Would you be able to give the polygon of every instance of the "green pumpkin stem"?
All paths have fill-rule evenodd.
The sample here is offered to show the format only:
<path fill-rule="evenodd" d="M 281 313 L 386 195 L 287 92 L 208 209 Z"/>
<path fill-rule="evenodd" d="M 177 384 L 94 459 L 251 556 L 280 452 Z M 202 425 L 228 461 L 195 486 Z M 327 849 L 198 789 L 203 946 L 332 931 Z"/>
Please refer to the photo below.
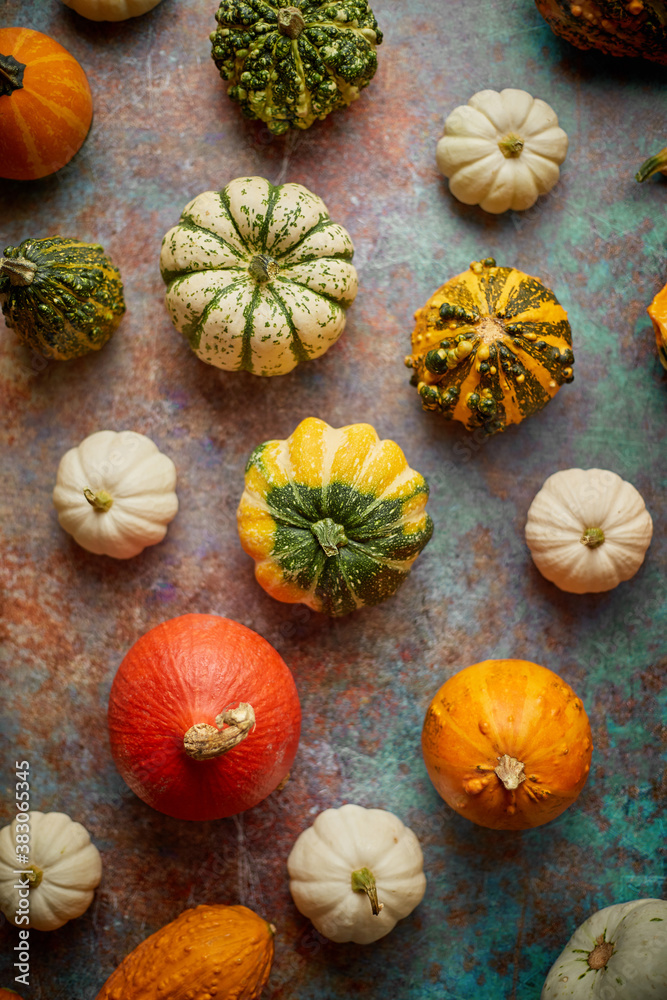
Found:
<path fill-rule="evenodd" d="M 501 152 L 505 158 L 515 158 L 520 155 L 524 147 L 524 140 L 520 137 L 512 133 L 508 133 L 501 141 L 497 142 Z"/>
<path fill-rule="evenodd" d="M 368 868 L 364 867 L 351 873 L 351 886 L 353 891 L 366 893 L 371 905 L 373 915 L 378 915 L 385 905 L 378 902 L 377 888 L 374 876 Z"/>
<path fill-rule="evenodd" d="M 216 717 L 214 726 L 204 723 L 195 723 L 184 735 L 183 744 L 186 755 L 195 760 L 207 760 L 222 756 L 243 741 L 255 725 L 255 712 L 249 703 L 240 703 L 237 708 L 226 710 Z"/>
<path fill-rule="evenodd" d="M 635 177 L 638 182 L 642 182 L 649 178 L 657 172 L 667 173 L 667 146 L 656 154 L 648 158 L 640 167 Z"/>
<path fill-rule="evenodd" d="M 4 257 L 0 259 L 0 273 L 3 272 L 7 274 L 12 285 L 17 286 L 27 286 L 31 284 L 37 271 L 37 265 L 25 258 L 18 257 L 14 258 Z"/>
<path fill-rule="evenodd" d="M 82 491 L 86 499 L 97 512 L 104 513 L 108 511 L 113 504 L 113 498 L 106 490 L 100 490 L 94 493 L 89 487 Z"/>
<path fill-rule="evenodd" d="M 291 39 L 297 39 L 301 34 L 305 26 L 305 21 L 300 11 L 293 6 L 289 6 L 280 10 L 278 17 L 278 27 L 281 34 L 285 35 Z"/>
<path fill-rule="evenodd" d="M 25 870 L 27 874 L 28 888 L 31 889 L 37 888 L 41 883 L 43 876 L 43 872 L 40 868 L 33 864 Z"/>
<path fill-rule="evenodd" d="M 614 944 L 604 940 L 604 933 L 596 939 L 595 948 L 587 955 L 587 961 L 590 968 L 597 971 L 606 966 L 614 951 Z"/>
<path fill-rule="evenodd" d="M 328 558 L 337 555 L 339 548 L 347 544 L 348 540 L 342 526 L 338 524 L 330 518 L 325 518 L 311 525 L 311 531 L 315 536 L 325 553 Z"/>
<path fill-rule="evenodd" d="M 605 537 L 603 530 L 595 527 L 586 528 L 580 539 L 580 542 L 589 548 L 596 548 L 603 544 Z"/>
<path fill-rule="evenodd" d="M 23 89 L 23 78 L 26 65 L 19 62 L 12 56 L 0 54 L 0 96 L 6 96 L 11 95 L 15 90 Z"/>
<path fill-rule="evenodd" d="M 248 267 L 249 274 L 257 281 L 263 283 L 273 279 L 278 274 L 278 265 L 272 258 L 266 255 L 255 255 L 252 259 Z"/>

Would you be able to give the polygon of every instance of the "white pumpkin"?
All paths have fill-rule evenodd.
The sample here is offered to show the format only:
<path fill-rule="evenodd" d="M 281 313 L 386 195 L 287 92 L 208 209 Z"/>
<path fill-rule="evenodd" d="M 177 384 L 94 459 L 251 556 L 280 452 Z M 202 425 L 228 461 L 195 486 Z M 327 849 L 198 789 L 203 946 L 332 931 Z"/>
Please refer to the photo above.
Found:
<path fill-rule="evenodd" d="M 652 536 L 652 520 L 638 491 L 614 472 L 597 469 L 567 469 L 551 475 L 535 497 L 528 511 L 525 536 L 535 564 L 544 577 L 565 591 L 580 594 L 606 591 L 631 578 L 641 565 Z"/>
<path fill-rule="evenodd" d="M 557 115 L 547 103 L 522 90 L 505 89 L 500 92 L 485 89 L 473 95 L 466 105 L 457 107 L 446 119 L 443 134 L 436 147 L 437 168 L 448 178 L 451 192 L 459 201 L 469 205 L 478 205 L 487 212 L 497 214 L 509 209 L 522 210 L 530 208 L 539 196 L 551 190 L 559 179 L 559 166 L 565 158 L 568 147 L 567 135 L 558 125 Z"/>
<path fill-rule="evenodd" d="M 541 1000 L 665 1000 L 667 996 L 667 901 L 658 899 L 640 899 L 607 907 L 596 912 L 578 928 L 549 972 L 541 993 Z"/>
<path fill-rule="evenodd" d="M 233 179 L 221 192 L 207 191 L 186 205 L 179 223 L 164 236 L 160 260 L 162 275 L 167 285 L 166 304 L 175 327 L 187 337 L 194 352 L 206 363 L 228 371 L 246 370 L 258 375 L 271 376 L 288 373 L 300 362 L 320 357 L 341 335 L 346 322 L 345 311 L 357 294 L 357 273 L 351 262 L 354 250 L 348 231 L 331 220 L 323 200 L 295 182 L 275 187 L 260 176 Z"/>
<path fill-rule="evenodd" d="M 101 880 L 102 868 L 100 855 L 85 828 L 65 814 L 57 812 L 48 813 L 29 811 L 29 834 L 24 833 L 24 825 L 15 820 L 0 831 L 0 908 L 9 921 L 21 927 L 31 927 L 41 931 L 54 930 L 84 913 L 93 900 L 94 890 Z M 29 857 L 27 865 L 16 855 L 17 836 L 29 836 Z M 30 921 L 26 924 L 24 916 L 27 912 Z M 30 874 L 17 874 L 19 870 Z"/>
<path fill-rule="evenodd" d="M 166 534 L 168 524 L 178 512 L 178 500 L 175 493 L 176 475 L 174 464 L 147 436 L 131 431 L 116 432 L 105 430 L 90 435 L 77 447 L 70 449 L 60 460 L 53 497 L 60 525 L 86 550 L 120 559 L 132 558 L 148 546 L 160 542 Z"/>
<path fill-rule="evenodd" d="M 61 0 L 64 4 L 88 19 L 95 21 L 120 21 L 141 15 L 157 6 L 162 0 Z"/>
<path fill-rule="evenodd" d="M 391 931 L 399 919 L 405 917 L 420 903 L 425 891 L 426 881 L 423 871 L 423 856 L 417 837 L 392 813 L 379 809 L 367 809 L 350 803 L 336 809 L 328 809 L 318 815 L 313 825 L 298 836 L 287 861 L 292 896 L 299 911 L 310 919 L 320 934 L 336 942 L 372 943 Z"/>

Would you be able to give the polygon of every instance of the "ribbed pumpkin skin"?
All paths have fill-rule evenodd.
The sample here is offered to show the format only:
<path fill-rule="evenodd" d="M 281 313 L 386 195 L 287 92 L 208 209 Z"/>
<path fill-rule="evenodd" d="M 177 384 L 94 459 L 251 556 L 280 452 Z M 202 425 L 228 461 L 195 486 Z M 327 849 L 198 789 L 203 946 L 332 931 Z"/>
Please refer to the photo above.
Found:
<path fill-rule="evenodd" d="M 147 938 L 132 951 L 111 975 L 98 994 L 96 1000 L 249 1000 L 258 998 L 269 976 L 274 953 L 274 932 L 270 925 L 251 910 L 243 906 L 202 905 L 185 911 L 179 917 Z"/>
<path fill-rule="evenodd" d="M 575 5 L 568 0 L 536 0 L 537 8 L 555 33 L 580 49 L 596 49 L 613 56 L 638 56 L 667 65 L 667 5 L 661 0 L 580 0 Z"/>
<path fill-rule="evenodd" d="M 592 735 L 586 712 L 572 688 L 552 671 L 525 660 L 488 660 L 461 670 L 440 688 L 427 710 L 422 733 L 422 749 L 428 773 L 438 793 L 457 812 L 481 826 L 496 829 L 518 830 L 539 826 L 557 817 L 578 797 L 588 777 L 592 752 Z M 508 790 L 494 771 L 504 754 L 523 763 L 526 777 L 515 790 Z"/>
<path fill-rule="evenodd" d="M 657 294 L 647 308 L 647 311 L 652 321 L 654 329 L 659 358 L 663 367 L 667 370 L 667 284 Z"/>
<path fill-rule="evenodd" d="M 423 308 L 415 313 L 416 324 L 412 337 L 412 355 L 405 359 L 406 365 L 415 369 L 410 383 L 417 386 L 424 409 L 435 410 L 447 419 L 459 420 L 470 430 L 482 427 L 487 434 L 500 432 L 543 408 L 563 384 L 573 380 L 572 367 L 571 332 L 566 313 L 552 292 L 539 280 L 513 268 L 497 267 L 492 257 L 470 265 L 469 270 L 453 278 L 435 292 Z"/>
<path fill-rule="evenodd" d="M 234 815 L 259 803 L 286 778 L 298 748 L 301 719 L 300 703 L 292 675 L 277 651 L 262 637 L 239 623 L 215 615 L 189 614 L 166 621 L 145 633 L 126 654 L 113 681 L 108 713 L 111 750 L 117 768 L 129 787 L 148 805 L 174 818 L 190 820 L 212 820 Z M 202 723 L 213 726 L 218 714 L 243 702 L 253 705 L 257 722 L 245 739 L 218 759 L 194 760 L 186 754 L 182 740 L 191 726 Z"/>
<path fill-rule="evenodd" d="M 153 9 L 162 0 L 62 0 L 66 5 L 88 19 L 97 22 L 101 21 L 116 22 L 139 16 Z"/>
<path fill-rule="evenodd" d="M 91 125 L 93 112 L 91 91 L 83 69 L 64 47 L 43 33 L 22 27 L 0 28 L 0 57 L 11 57 L 25 67 L 21 86 L 12 90 L 0 74 L 0 177 L 22 180 L 36 179 L 49 175 L 64 166 L 82 146 Z"/>
<path fill-rule="evenodd" d="M 343 615 L 365 605 L 375 605 L 393 595 L 405 579 L 415 559 L 431 538 L 434 525 L 425 510 L 429 487 L 422 476 L 410 468 L 400 447 L 392 441 L 381 441 L 370 424 L 355 424 L 336 430 L 317 418 L 306 418 L 288 439 L 267 441 L 252 452 L 246 469 L 245 488 L 238 511 L 238 526 L 242 547 L 257 563 L 255 571 L 258 582 L 273 598 L 290 603 L 300 602 L 331 616 Z"/>
<path fill-rule="evenodd" d="M 239 102 L 244 117 L 263 120 L 274 134 L 282 134 L 290 128 L 306 129 L 317 119 L 322 119 L 335 110 L 349 105 L 370 82 L 377 69 L 376 46 L 382 42 L 382 34 L 366 0 L 338 0 L 334 3 L 317 0 L 296 0 L 292 6 L 284 0 L 267 0 L 250 4 L 243 0 L 222 0 L 215 16 L 219 26 L 211 36 L 212 56 L 222 77 L 229 82 L 228 93 L 231 99 Z M 281 31 L 280 18 L 290 6 L 302 16 L 295 30 Z"/>
<path fill-rule="evenodd" d="M 62 236 L 43 239 L 27 239 L 18 247 L 7 247 L 4 252 L 6 259 L 26 259 L 36 265 L 37 270 L 31 283 L 25 286 L 13 284 L 7 273 L 0 272 L 0 301 L 7 326 L 13 328 L 24 344 L 46 358 L 57 360 L 69 360 L 100 349 L 109 339 L 119 324 L 125 310 L 122 283 L 119 270 L 105 255 L 101 246 Z"/>

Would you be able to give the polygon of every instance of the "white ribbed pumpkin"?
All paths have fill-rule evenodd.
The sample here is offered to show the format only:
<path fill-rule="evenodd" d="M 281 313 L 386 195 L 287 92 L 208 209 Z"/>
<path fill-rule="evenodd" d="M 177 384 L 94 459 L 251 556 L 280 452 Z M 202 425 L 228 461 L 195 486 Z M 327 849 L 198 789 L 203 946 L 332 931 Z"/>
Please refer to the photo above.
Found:
<path fill-rule="evenodd" d="M 487 212 L 497 214 L 509 209 L 524 210 L 532 206 L 540 195 L 547 193 L 559 180 L 559 166 L 565 158 L 568 147 L 567 135 L 558 125 L 557 115 L 547 103 L 522 90 L 508 88 L 500 92 L 485 90 L 474 94 L 466 104 L 458 107 L 446 118 L 443 135 L 436 146 L 436 158 L 439 169 L 448 178 L 451 193 L 464 204 L 478 205 Z"/>
<path fill-rule="evenodd" d="M 56 929 L 85 912 L 93 900 L 94 890 L 100 882 L 102 871 L 100 855 L 83 826 L 63 813 L 29 811 L 29 864 L 22 863 L 16 855 L 16 837 L 25 827 L 16 821 L 0 830 L 0 908 L 10 922 L 16 923 L 17 915 L 27 912 L 30 918 L 27 925 L 22 919 L 18 925 L 45 931 Z M 17 870 L 30 871 L 29 875 L 16 874 Z M 22 902 L 22 897 L 28 901 L 28 910 Z"/>
<path fill-rule="evenodd" d="M 351 803 L 336 809 L 328 809 L 318 815 L 313 825 L 300 834 L 288 858 L 291 894 L 299 911 L 310 919 L 320 934 L 336 942 L 372 943 L 390 932 L 400 919 L 406 916 L 420 903 L 425 891 L 426 881 L 423 871 L 423 856 L 417 837 L 392 813 L 379 809 L 367 809 Z"/>
<path fill-rule="evenodd" d="M 166 304 L 175 327 L 185 335 L 197 356 L 207 363 L 227 371 L 246 370 L 258 375 L 271 376 L 289 373 L 298 363 L 320 357 L 341 335 L 345 325 L 345 311 L 357 294 L 357 273 L 351 262 L 354 250 L 348 231 L 331 220 L 323 200 L 295 182 L 275 187 L 262 177 L 236 178 L 219 192 L 207 191 L 186 205 L 178 224 L 164 236 L 160 260 L 161 271 L 167 287 Z"/>
<path fill-rule="evenodd" d="M 82 16 L 94 21 L 120 21 L 141 15 L 157 6 L 162 0 L 62 0 L 62 2 Z"/>
<path fill-rule="evenodd" d="M 641 565 L 652 536 L 652 520 L 638 491 L 614 472 L 597 469 L 567 469 L 551 475 L 535 497 L 528 512 L 525 536 L 534 561 L 542 575 L 563 590 L 573 593 L 596 593 L 612 589 L 635 574 Z"/>
<path fill-rule="evenodd" d="M 145 547 L 160 542 L 165 536 L 168 524 L 178 512 L 178 500 L 175 492 L 176 472 L 174 464 L 147 436 L 131 431 L 116 432 L 105 430 L 90 435 L 78 446 L 69 450 L 60 461 L 53 497 L 60 525 L 86 550 L 120 559 L 130 558 L 140 553 Z"/>

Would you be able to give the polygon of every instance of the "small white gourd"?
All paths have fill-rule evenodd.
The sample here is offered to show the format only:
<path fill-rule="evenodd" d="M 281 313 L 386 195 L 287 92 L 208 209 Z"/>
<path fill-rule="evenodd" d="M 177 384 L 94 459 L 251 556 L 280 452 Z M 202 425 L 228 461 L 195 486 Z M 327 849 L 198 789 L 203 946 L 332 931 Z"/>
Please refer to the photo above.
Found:
<path fill-rule="evenodd" d="M 525 533 L 527 543 L 536 566 L 543 576 L 565 591 L 580 594 L 607 591 L 633 576 L 641 565 L 652 536 L 652 520 L 638 491 L 614 472 L 597 469 L 567 469 L 551 475 L 535 497 L 528 511 Z"/>
<path fill-rule="evenodd" d="M 174 464 L 147 436 L 131 431 L 116 432 L 105 430 L 90 435 L 77 447 L 70 449 L 60 461 L 53 497 L 60 525 L 86 550 L 120 559 L 132 558 L 148 546 L 160 542 L 166 534 L 168 524 L 178 512 L 178 500 L 175 492 L 176 472 Z"/>
<path fill-rule="evenodd" d="M 425 891 L 426 881 L 423 871 L 423 856 L 417 837 L 392 813 L 379 809 L 367 809 L 350 803 L 336 809 L 328 809 L 318 815 L 312 827 L 299 834 L 287 861 L 291 893 L 298 910 L 310 919 L 319 933 L 335 942 L 371 943 L 386 935 L 400 919 L 406 916 L 420 903 Z"/>
<path fill-rule="evenodd" d="M 558 125 L 557 115 L 547 103 L 522 90 L 508 88 L 501 91 L 483 90 L 473 95 L 466 104 L 458 107 L 446 118 L 443 135 L 435 147 L 438 169 L 448 178 L 451 192 L 461 203 L 479 206 L 489 213 L 498 214 L 510 209 L 523 210 L 530 208 L 539 196 L 551 190 L 559 179 L 559 166 L 565 158 L 568 147 L 567 135 Z"/>
<path fill-rule="evenodd" d="M 83 826 L 63 813 L 29 811 L 29 834 L 24 833 L 25 825 L 16 820 L 0 831 L 0 908 L 9 921 L 21 927 L 29 927 L 44 931 L 54 930 L 84 913 L 93 900 L 94 890 L 101 880 L 102 868 L 100 855 Z M 17 838 L 29 835 L 28 864 L 23 862 L 24 855 L 17 854 Z M 27 912 L 29 919 L 28 924 L 23 917 Z"/>
<path fill-rule="evenodd" d="M 664 1000 L 667 996 L 667 900 L 646 898 L 609 906 L 596 912 L 578 928 L 549 972 L 541 993 L 541 1000 Z"/>
<path fill-rule="evenodd" d="M 121 21 L 144 14 L 158 5 L 162 0 L 62 0 L 62 2 L 82 16 L 93 21 Z"/>

